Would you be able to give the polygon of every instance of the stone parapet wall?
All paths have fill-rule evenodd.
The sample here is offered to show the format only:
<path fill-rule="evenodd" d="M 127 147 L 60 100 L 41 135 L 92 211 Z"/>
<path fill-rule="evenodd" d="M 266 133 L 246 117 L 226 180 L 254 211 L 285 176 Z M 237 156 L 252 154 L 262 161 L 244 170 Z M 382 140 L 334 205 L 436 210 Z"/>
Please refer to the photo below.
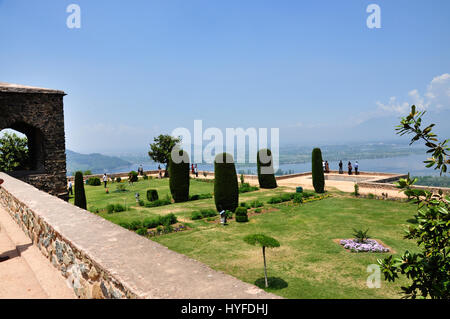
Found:
<path fill-rule="evenodd" d="M 203 264 L 178 253 L 174 252 L 159 244 L 125 229 L 87 211 L 72 205 L 56 197 L 52 196 L 6 174 L 0 172 L 0 178 L 5 180 L 0 187 L 0 205 L 22 229 L 54 267 L 58 269 L 79 298 L 210 298 L 229 299 L 280 298 L 251 285 L 243 282 L 233 277 L 214 270 Z"/>

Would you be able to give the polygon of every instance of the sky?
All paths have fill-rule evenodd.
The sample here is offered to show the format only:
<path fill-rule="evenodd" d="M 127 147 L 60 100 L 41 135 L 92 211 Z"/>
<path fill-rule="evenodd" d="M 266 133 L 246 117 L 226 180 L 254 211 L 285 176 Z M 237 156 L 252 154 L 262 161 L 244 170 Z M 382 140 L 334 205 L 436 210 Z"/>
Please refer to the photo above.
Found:
<path fill-rule="evenodd" d="M 67 94 L 64 99 L 66 147 L 77 152 L 121 153 L 147 150 L 155 135 L 169 134 L 176 128 L 193 129 L 194 120 L 203 120 L 203 127 L 232 128 L 279 128 L 280 144 L 319 145 L 389 140 L 406 141 L 395 135 L 394 127 L 413 103 L 428 111 L 425 122 L 436 122 L 437 133 L 449 138 L 450 132 L 450 0 L 418 1 L 362 1 L 350 0 L 346 1 L 190 0 L 139 1 L 85 0 L 0 0 L 0 81 L 64 90 Z M 67 19 L 72 14 L 65 11 L 71 3 L 80 6 L 81 28 L 68 28 Z M 368 28 L 366 20 L 373 13 L 365 11 L 371 3 L 380 7 L 381 28 Z"/>

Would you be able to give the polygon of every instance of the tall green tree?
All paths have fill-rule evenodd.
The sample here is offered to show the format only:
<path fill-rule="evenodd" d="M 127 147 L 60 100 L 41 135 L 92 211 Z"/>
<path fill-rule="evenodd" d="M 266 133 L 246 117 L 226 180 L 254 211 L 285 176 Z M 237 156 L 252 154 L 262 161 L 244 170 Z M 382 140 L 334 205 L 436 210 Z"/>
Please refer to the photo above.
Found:
<path fill-rule="evenodd" d="M 20 137 L 14 133 L 5 132 L 0 139 L 0 171 L 4 172 L 22 170 L 29 169 L 29 160 L 28 141 L 26 137 Z"/>
<path fill-rule="evenodd" d="M 86 198 L 83 179 L 83 175 L 81 171 L 77 171 L 75 175 L 75 181 L 74 190 L 75 188 L 74 197 L 74 202 L 75 206 L 77 206 L 83 209 L 87 208 Z"/>
<path fill-rule="evenodd" d="M 385 280 L 394 281 L 402 274 L 409 279 L 409 284 L 402 287 L 405 297 L 414 298 L 450 299 L 450 217 L 449 210 L 450 196 L 444 196 L 442 191 L 436 194 L 429 191 L 411 187 L 418 179 L 411 179 L 408 174 L 407 179 L 400 179 L 397 185 L 417 206 L 418 210 L 415 216 L 416 225 L 411 225 L 406 232 L 405 238 L 415 240 L 420 250 L 417 254 L 405 251 L 400 258 L 389 257 L 378 261 L 385 276 Z M 447 173 L 447 166 L 450 162 L 449 155 L 448 139 L 440 142 L 432 131 L 433 123 L 422 130 L 422 117 L 426 112 L 417 112 L 413 104 L 410 114 L 402 119 L 400 124 L 396 129 L 400 135 L 409 134 L 414 134 L 410 144 L 420 140 L 424 142 L 431 157 L 425 161 L 427 168 L 439 169 L 441 175 Z"/>
<path fill-rule="evenodd" d="M 324 193 L 325 181 L 323 169 L 323 163 L 322 154 L 320 148 L 314 148 L 312 152 L 312 176 L 313 184 L 314 188 L 317 193 Z"/>
<path fill-rule="evenodd" d="M 274 174 L 273 163 L 272 152 L 268 149 L 260 149 L 257 154 L 257 171 L 259 184 L 261 188 L 272 189 L 277 187 L 277 183 Z"/>
<path fill-rule="evenodd" d="M 181 143 L 181 138 L 176 138 L 169 135 L 162 135 L 162 134 L 154 138 L 154 143 L 150 144 L 150 150 L 148 154 L 153 161 L 160 163 L 165 165 L 165 177 L 169 176 L 168 175 L 168 168 L 170 155 L 173 149 L 177 144 Z"/>
<path fill-rule="evenodd" d="M 214 184 L 214 194 L 215 204 L 218 211 L 227 210 L 234 212 L 238 206 L 239 196 L 239 189 L 236 171 L 233 156 L 227 153 L 221 153 L 216 156 L 214 164 L 215 175 Z"/>
<path fill-rule="evenodd" d="M 174 156 L 170 155 L 169 166 L 169 174 L 170 178 L 169 183 L 171 193 L 173 198 L 175 202 L 184 202 L 189 200 L 189 188 L 190 184 L 189 167 L 189 157 L 188 153 L 182 150 L 178 150 L 179 152 L 176 160 L 174 160 Z M 174 147 L 174 152 L 176 149 Z"/>

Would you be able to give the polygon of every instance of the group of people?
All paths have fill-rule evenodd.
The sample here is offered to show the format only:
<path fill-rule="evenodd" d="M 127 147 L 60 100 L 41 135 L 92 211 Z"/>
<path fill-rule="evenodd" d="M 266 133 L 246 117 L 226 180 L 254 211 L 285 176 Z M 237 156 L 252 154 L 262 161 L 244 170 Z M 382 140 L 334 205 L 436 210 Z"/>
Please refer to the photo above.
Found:
<path fill-rule="evenodd" d="M 352 175 L 353 168 L 356 176 L 357 175 L 359 174 L 358 168 L 359 170 L 359 166 L 358 161 L 355 161 L 355 163 L 353 167 L 352 164 L 349 160 L 348 165 L 348 175 Z M 325 173 L 329 173 L 330 172 L 329 165 L 328 161 L 323 161 L 323 170 Z M 339 174 L 343 174 L 343 164 L 342 159 L 339 163 Z"/>
<path fill-rule="evenodd" d="M 197 164 L 191 164 L 191 173 L 197 177 L 198 177 L 198 169 Z"/>
<path fill-rule="evenodd" d="M 359 173 L 358 168 L 359 170 L 359 166 L 358 161 L 355 161 L 354 167 L 353 166 L 352 168 L 352 164 L 349 160 L 347 167 L 348 165 L 348 175 L 352 175 L 352 173 L 353 167 L 356 175 L 360 174 Z M 339 174 L 343 174 L 343 166 L 342 159 L 339 163 Z"/>

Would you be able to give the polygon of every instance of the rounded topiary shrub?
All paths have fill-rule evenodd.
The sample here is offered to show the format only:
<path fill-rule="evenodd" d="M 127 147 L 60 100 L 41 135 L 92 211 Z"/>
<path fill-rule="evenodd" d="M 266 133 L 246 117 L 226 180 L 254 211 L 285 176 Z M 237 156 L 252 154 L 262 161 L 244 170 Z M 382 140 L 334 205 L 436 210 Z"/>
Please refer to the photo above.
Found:
<path fill-rule="evenodd" d="M 87 205 L 86 202 L 86 198 L 83 180 L 83 175 L 81 171 L 77 171 L 75 175 L 75 184 L 74 186 L 75 190 L 74 197 L 75 195 L 74 201 L 74 205 L 86 210 Z"/>
<path fill-rule="evenodd" d="M 156 189 L 150 189 L 148 190 L 147 191 L 147 200 L 151 202 L 159 199 L 158 193 Z"/>
<path fill-rule="evenodd" d="M 237 207 L 235 211 L 235 214 L 236 222 L 248 222 L 247 208 L 243 207 Z"/>
<path fill-rule="evenodd" d="M 189 200 L 189 185 L 190 181 L 189 172 L 189 157 L 188 153 L 182 150 L 174 150 L 174 152 L 178 152 L 178 154 L 174 153 L 177 157 L 169 156 L 169 184 L 171 193 L 173 198 L 175 202 L 184 202 Z"/>
<path fill-rule="evenodd" d="M 320 148 L 314 148 L 312 152 L 312 176 L 313 184 L 314 188 L 317 193 L 324 193 L 325 180 L 324 176 L 323 167 L 323 161 L 321 152 Z"/>
<path fill-rule="evenodd" d="M 272 189 L 277 187 L 276 179 L 275 179 L 273 166 L 272 155 L 271 151 L 268 149 L 260 149 L 257 154 L 257 169 L 259 184 L 261 188 Z"/>
<path fill-rule="evenodd" d="M 239 197 L 239 190 L 237 176 L 233 157 L 227 153 L 221 153 L 216 156 L 214 163 L 215 176 L 214 183 L 214 197 L 217 211 L 226 210 L 234 211 L 238 205 Z"/>
<path fill-rule="evenodd" d="M 101 184 L 101 182 L 99 178 L 97 177 L 90 177 L 88 180 L 88 185 L 95 186 L 100 186 Z"/>

